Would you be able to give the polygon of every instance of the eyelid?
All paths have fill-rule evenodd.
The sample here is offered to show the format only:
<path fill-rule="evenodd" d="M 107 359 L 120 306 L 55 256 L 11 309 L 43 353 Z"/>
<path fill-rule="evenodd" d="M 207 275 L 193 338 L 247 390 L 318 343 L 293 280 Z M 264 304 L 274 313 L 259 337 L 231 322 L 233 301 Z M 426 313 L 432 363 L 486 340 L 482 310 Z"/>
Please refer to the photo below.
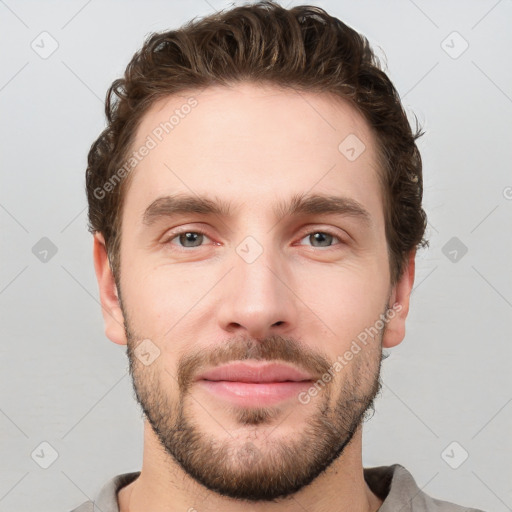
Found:
<path fill-rule="evenodd" d="M 347 243 L 350 237 L 350 235 L 344 231 L 338 228 L 330 227 L 319 225 L 311 225 L 311 224 L 301 229 L 299 239 L 300 242 L 305 236 L 316 233 L 323 233 L 328 234 L 339 239 L 340 242 Z"/>

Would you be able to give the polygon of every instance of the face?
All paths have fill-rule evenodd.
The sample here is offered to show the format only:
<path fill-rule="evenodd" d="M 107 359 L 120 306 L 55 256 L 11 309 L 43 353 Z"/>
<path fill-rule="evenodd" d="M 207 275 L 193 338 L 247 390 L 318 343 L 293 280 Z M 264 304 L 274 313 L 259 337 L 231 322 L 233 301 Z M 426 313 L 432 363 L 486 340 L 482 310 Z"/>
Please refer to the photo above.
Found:
<path fill-rule="evenodd" d="M 158 101 L 143 118 L 133 147 L 139 148 L 151 138 L 157 142 L 135 168 L 126 192 L 122 218 L 120 304 L 112 295 L 106 333 L 116 343 L 126 343 L 136 397 L 167 458 L 208 489 L 233 498 L 262 501 L 290 495 L 310 483 L 338 458 L 353 437 L 380 387 L 381 348 L 401 342 L 411 280 L 391 287 L 375 141 L 363 118 L 349 105 L 324 94 L 304 93 L 245 83 L 228 88 L 220 87 Z M 252 383 L 232 374 L 204 375 L 214 369 L 225 368 L 233 363 L 242 364 Z M 172 128 L 159 139 L 154 133 L 179 110 Z M 196 101 L 194 108 L 182 108 L 192 95 Z M 295 369 L 298 373 L 291 377 L 284 370 Z M 275 373 L 260 373 L 262 365 Z"/>

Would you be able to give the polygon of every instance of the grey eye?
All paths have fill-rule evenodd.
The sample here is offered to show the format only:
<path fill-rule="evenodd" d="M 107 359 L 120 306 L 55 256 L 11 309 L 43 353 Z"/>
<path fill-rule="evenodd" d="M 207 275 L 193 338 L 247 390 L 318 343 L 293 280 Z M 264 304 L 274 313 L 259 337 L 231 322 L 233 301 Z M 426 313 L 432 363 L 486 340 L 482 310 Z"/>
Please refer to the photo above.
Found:
<path fill-rule="evenodd" d="M 315 232 L 309 234 L 301 240 L 308 239 L 313 247 L 328 247 L 332 245 L 334 239 L 337 239 L 337 237 L 331 234 L 324 232 Z"/>
<path fill-rule="evenodd" d="M 178 238 L 180 243 L 184 247 L 196 247 L 201 246 L 205 235 L 201 233 L 195 232 L 186 232 L 178 235 L 174 238 Z"/>

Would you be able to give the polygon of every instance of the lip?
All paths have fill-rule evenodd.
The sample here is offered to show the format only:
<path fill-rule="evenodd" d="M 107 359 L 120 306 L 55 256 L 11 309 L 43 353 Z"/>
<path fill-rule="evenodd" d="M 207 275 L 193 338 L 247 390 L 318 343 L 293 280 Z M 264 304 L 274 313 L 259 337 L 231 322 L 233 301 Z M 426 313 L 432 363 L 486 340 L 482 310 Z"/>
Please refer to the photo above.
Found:
<path fill-rule="evenodd" d="M 310 381 L 314 379 L 310 374 L 292 366 L 280 363 L 257 363 L 237 362 L 216 367 L 200 374 L 196 380 L 215 381 L 228 381 L 242 383 L 252 383 L 256 384 L 271 383 L 282 383 L 287 381 L 296 382 Z"/>
<path fill-rule="evenodd" d="M 218 381 L 200 380 L 197 384 L 204 390 L 212 396 L 229 402 L 236 405 L 246 407 L 268 407 L 286 401 L 294 400 L 298 402 L 298 395 L 306 390 L 311 385 L 311 381 L 286 381 L 266 383 L 262 382 L 258 383 L 251 382 L 229 381 Z"/>
<path fill-rule="evenodd" d="M 299 393 L 309 387 L 313 378 L 310 374 L 292 366 L 280 363 L 238 362 L 219 366 L 204 372 L 196 379 L 198 385 L 215 397 L 245 407 L 260 407 L 271 406 L 297 397 Z"/>

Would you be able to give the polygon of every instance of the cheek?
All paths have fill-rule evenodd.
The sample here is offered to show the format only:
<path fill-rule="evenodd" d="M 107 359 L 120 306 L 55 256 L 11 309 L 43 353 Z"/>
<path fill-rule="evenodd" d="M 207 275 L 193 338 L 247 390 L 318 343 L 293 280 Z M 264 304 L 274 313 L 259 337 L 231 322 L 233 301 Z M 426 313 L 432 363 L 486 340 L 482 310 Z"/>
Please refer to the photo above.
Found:
<path fill-rule="evenodd" d="M 215 270 L 212 266 L 208 269 L 193 266 L 166 265 L 150 266 L 141 261 L 139 266 L 135 260 L 130 265 L 126 265 L 126 271 L 123 277 L 130 276 L 122 284 L 124 301 L 133 327 L 146 336 L 158 340 L 170 337 L 183 325 L 187 325 L 187 320 L 198 310 L 197 306 L 201 299 L 215 283 Z"/>
<path fill-rule="evenodd" d="M 157 327 L 163 322 L 170 322 L 175 316 L 169 308 L 173 302 L 171 298 L 176 295 L 176 290 L 171 289 L 169 283 L 162 280 L 162 273 L 136 265 L 136 262 L 123 261 L 121 283 L 123 303 L 133 327 L 137 332 L 151 338 L 162 330 Z"/>
<path fill-rule="evenodd" d="M 338 350 L 351 343 L 364 329 L 374 325 L 379 316 L 383 312 L 387 295 L 387 274 L 382 272 L 381 267 L 378 263 L 361 265 L 347 263 L 339 266 L 307 266 L 295 272 L 294 278 L 297 296 L 301 298 L 307 307 L 305 313 L 308 316 L 318 315 L 318 321 L 314 320 L 316 326 L 319 322 L 329 336 L 335 338 L 334 344 Z"/>

